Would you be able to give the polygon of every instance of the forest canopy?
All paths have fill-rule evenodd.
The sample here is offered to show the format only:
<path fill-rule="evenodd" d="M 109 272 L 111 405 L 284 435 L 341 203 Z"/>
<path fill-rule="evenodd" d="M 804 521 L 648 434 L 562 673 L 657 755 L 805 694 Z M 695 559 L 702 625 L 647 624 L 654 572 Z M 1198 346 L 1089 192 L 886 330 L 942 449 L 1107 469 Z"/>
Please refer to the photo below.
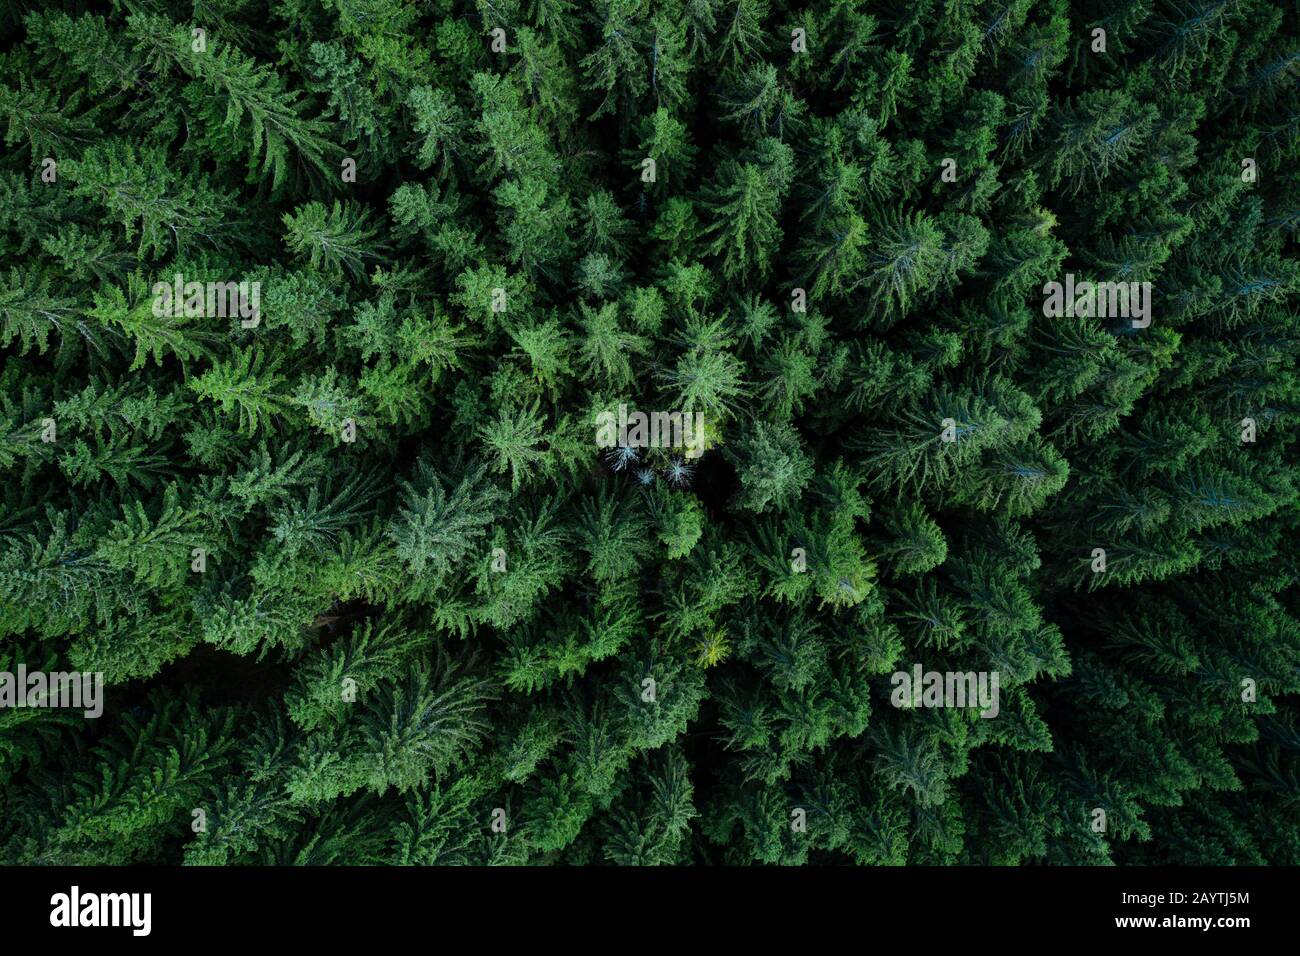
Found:
<path fill-rule="evenodd" d="M 1295 435 L 1300 398 L 1300 7 L 1268 0 L 181 0 L 12 0 L 0 15 L 0 862 L 12 864 L 1300 864 L 1300 523 Z M 32 675 L 88 675 L 77 683 L 30 694 Z"/>

